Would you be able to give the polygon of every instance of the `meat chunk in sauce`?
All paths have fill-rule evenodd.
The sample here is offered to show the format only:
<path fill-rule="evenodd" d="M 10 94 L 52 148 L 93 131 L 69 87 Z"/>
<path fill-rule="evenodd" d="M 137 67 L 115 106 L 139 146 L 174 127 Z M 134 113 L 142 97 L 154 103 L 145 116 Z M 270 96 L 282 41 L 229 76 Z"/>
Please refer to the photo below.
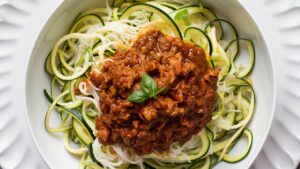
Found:
<path fill-rule="evenodd" d="M 178 142 L 182 143 L 188 141 L 195 134 L 199 133 L 204 126 L 211 120 L 211 114 L 216 98 L 216 86 L 218 71 L 209 68 L 206 60 L 205 53 L 202 49 L 192 44 L 186 43 L 179 39 L 165 35 L 157 30 L 151 30 L 139 36 L 131 48 L 125 51 L 119 51 L 112 57 L 112 61 L 107 61 L 104 65 L 101 71 L 92 70 L 90 74 L 90 79 L 94 85 L 99 87 L 100 106 L 103 114 L 98 117 L 96 121 L 97 135 L 98 140 L 104 145 L 115 144 L 119 144 L 125 147 L 133 148 L 137 154 L 141 155 L 150 153 L 155 150 L 160 152 L 168 150 L 170 145 L 174 142 Z M 126 100 L 131 93 L 140 88 L 141 75 L 145 73 L 149 74 L 156 82 L 159 89 L 165 87 L 164 92 L 160 93 L 156 99 L 149 99 L 145 102 L 141 104 L 130 102 Z"/>

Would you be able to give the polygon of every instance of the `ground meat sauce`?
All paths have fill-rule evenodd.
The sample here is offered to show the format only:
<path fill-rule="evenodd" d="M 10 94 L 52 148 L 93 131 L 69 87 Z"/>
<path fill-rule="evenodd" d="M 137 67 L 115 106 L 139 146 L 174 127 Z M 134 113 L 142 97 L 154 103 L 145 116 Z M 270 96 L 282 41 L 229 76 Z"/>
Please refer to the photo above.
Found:
<path fill-rule="evenodd" d="M 141 155 L 151 153 L 153 150 L 161 152 L 169 149 L 170 145 L 175 142 L 183 143 L 189 140 L 195 134 L 199 133 L 202 128 L 211 120 L 211 114 L 216 98 L 216 86 L 218 71 L 212 69 L 208 67 L 204 51 L 200 48 L 192 44 L 185 43 L 180 39 L 165 35 L 157 30 L 151 30 L 140 35 L 135 42 L 132 47 L 125 51 L 118 51 L 112 58 L 113 61 L 107 61 L 104 65 L 101 71 L 92 70 L 90 74 L 90 79 L 93 84 L 99 87 L 100 105 L 103 114 L 96 119 L 97 137 L 101 143 L 105 145 L 112 144 L 119 144 L 125 147 L 133 148 L 137 154 Z M 126 100 L 131 93 L 140 88 L 141 75 L 145 73 L 149 74 L 156 82 L 159 89 L 165 87 L 163 92 L 158 95 L 156 99 L 149 99 L 145 102 L 141 104 L 130 102 Z"/>

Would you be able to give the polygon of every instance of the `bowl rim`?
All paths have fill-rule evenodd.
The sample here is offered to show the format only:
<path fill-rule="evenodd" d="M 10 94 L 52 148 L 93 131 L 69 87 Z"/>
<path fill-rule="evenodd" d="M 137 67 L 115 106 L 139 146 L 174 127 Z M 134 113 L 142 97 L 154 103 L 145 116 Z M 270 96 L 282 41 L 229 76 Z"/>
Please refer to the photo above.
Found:
<path fill-rule="evenodd" d="M 274 61 L 274 56 L 270 50 L 271 48 L 265 37 L 266 35 L 260 25 L 259 25 L 257 20 L 256 17 L 254 17 L 253 13 L 247 8 L 245 4 L 243 4 L 243 1 L 239 0 L 238 1 L 238 2 L 240 5 L 247 13 L 251 18 L 253 21 L 253 22 L 258 29 L 258 32 L 262 38 L 262 42 L 266 45 L 266 50 L 270 58 L 270 63 L 272 75 L 273 83 L 274 86 L 272 91 L 274 96 L 272 99 L 271 112 L 268 124 L 265 126 L 267 126 L 266 133 L 263 137 L 263 141 L 258 145 L 258 149 L 257 154 L 256 154 L 249 160 L 250 162 L 247 167 L 247 168 L 251 168 L 250 167 L 258 156 L 262 150 L 264 145 L 266 142 L 267 138 L 270 133 L 270 131 L 274 118 L 275 111 L 277 99 L 277 79 L 275 66 Z"/>
<path fill-rule="evenodd" d="M 250 158 L 249 163 L 245 165 L 247 169 L 251 166 L 262 150 L 263 147 L 266 142 L 268 136 L 270 132 L 271 126 L 274 120 L 274 117 L 277 99 L 277 79 L 275 66 L 274 62 L 274 58 L 272 52 L 269 50 L 271 49 L 266 37 L 265 38 L 266 35 L 251 11 L 250 11 L 242 1 L 238 0 L 237 2 L 240 6 L 247 14 L 251 19 L 254 25 L 258 28 L 258 32 L 261 37 L 261 39 L 263 43 L 266 47 L 266 51 L 269 56 L 270 65 L 273 82 L 273 88 L 272 95 L 273 93 L 272 103 L 271 107 L 270 116 L 268 119 L 268 123 L 266 127 L 265 133 L 262 140 L 257 147 L 258 150 L 256 154 L 255 154 Z M 49 20 L 51 19 L 58 9 L 60 9 L 65 2 L 66 1 L 62 1 L 58 2 L 57 7 L 49 14 L 48 15 L 43 23 L 39 29 L 39 31 L 37 34 L 36 38 L 34 40 L 34 44 L 30 50 L 30 52 L 29 56 L 26 61 L 25 66 L 25 94 L 23 95 L 25 102 L 25 115 L 27 126 L 29 127 L 29 131 L 34 143 L 34 144 L 42 158 L 46 163 L 49 168 L 53 168 L 51 164 L 46 157 L 38 143 L 38 141 L 34 132 L 32 128 L 31 121 L 29 117 L 29 111 L 27 97 L 27 91 L 26 89 L 28 88 L 27 79 L 29 78 L 29 74 L 28 72 L 29 68 L 29 64 L 33 54 L 37 46 L 38 41 L 41 36 L 42 32 L 44 32 L 45 27 Z"/>

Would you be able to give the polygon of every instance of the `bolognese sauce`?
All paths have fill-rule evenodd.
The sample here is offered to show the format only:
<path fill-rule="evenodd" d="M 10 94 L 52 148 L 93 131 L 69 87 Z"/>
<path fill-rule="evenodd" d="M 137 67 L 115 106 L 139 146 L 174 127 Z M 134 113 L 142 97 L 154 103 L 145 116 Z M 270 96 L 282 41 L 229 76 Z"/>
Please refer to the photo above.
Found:
<path fill-rule="evenodd" d="M 101 70 L 92 70 L 90 73 L 90 81 L 99 88 L 100 105 L 102 113 L 96 120 L 97 137 L 100 143 L 105 145 L 116 144 L 133 149 L 138 155 L 148 154 L 154 151 L 162 152 L 168 150 L 170 145 L 175 142 L 183 143 L 191 139 L 192 136 L 200 132 L 203 127 L 211 120 L 211 116 L 216 98 L 216 92 L 218 71 L 213 69 L 208 66 L 205 53 L 203 49 L 195 45 L 185 42 L 180 39 L 168 36 L 157 30 L 150 30 L 140 35 L 129 49 L 117 52 L 112 56 L 112 60 L 106 61 Z M 151 76 L 155 81 L 159 89 L 164 87 L 164 91 L 158 94 L 156 98 L 149 99 L 142 103 L 135 103 L 127 100 L 129 95 L 140 88 L 141 76 L 146 73 Z"/>

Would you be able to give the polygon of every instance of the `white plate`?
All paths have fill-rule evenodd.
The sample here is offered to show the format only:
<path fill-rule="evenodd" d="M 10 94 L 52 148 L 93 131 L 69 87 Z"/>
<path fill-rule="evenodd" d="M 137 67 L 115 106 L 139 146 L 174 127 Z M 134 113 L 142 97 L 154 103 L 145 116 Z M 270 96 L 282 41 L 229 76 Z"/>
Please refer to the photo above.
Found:
<path fill-rule="evenodd" d="M 60 2 L 57 0 L 45 1 L 47 0 L 12 0 L 10 1 L 0 1 L 5 3 L 0 8 L 0 17 L 6 21 L 0 23 L 0 106 L 1 110 L 0 115 L 0 163 L 4 168 L 47 168 L 34 147 L 26 126 L 24 97 L 25 64 L 41 27 Z M 297 101 L 300 90 L 296 88 L 299 81 L 298 71 L 296 65 L 300 63 L 300 59 L 297 60 L 296 55 L 300 50 L 300 43 L 296 37 L 300 35 L 300 23 L 293 22 L 293 19 L 297 20 L 300 10 L 291 7 L 299 5 L 286 0 L 260 1 L 249 1 L 243 1 L 246 7 L 250 9 L 263 29 L 263 32 L 267 35 L 271 50 L 276 59 L 277 75 L 279 80 L 278 91 L 278 99 L 276 119 L 272 129 L 271 134 L 262 152 L 254 164 L 254 168 L 280 168 L 291 169 L 295 167 L 299 160 L 300 138 L 298 131 L 300 122 L 299 118 Z M 280 12 L 285 10 L 289 12 Z M 283 69 L 288 67 L 289 65 L 289 69 Z"/>
<path fill-rule="evenodd" d="M 28 68 L 26 86 L 26 99 L 28 115 L 33 135 L 36 143 L 42 155 L 51 168 L 63 169 L 64 168 L 77 168 L 79 159 L 70 155 L 63 147 L 61 135 L 49 134 L 44 128 L 45 111 L 49 106 L 48 100 L 44 98 L 42 91 L 46 88 L 49 92 L 51 81 L 44 70 L 44 63 L 49 52 L 57 40 L 68 31 L 69 26 L 74 20 L 69 18 L 75 18 L 78 13 L 97 6 L 101 7 L 105 7 L 104 1 L 94 0 L 86 1 L 89 3 L 83 3 L 79 6 L 77 5 L 82 0 L 71 0 L 63 2 L 55 12 L 41 31 L 38 39 L 34 47 L 28 63 Z M 271 60 L 264 40 L 255 24 L 247 13 L 237 1 L 227 0 L 215 0 L 206 2 L 217 14 L 230 21 L 233 25 L 237 25 L 237 30 L 240 36 L 252 39 L 255 47 L 257 57 L 255 67 L 252 73 L 254 82 L 254 88 L 256 96 L 256 108 L 254 116 L 250 123 L 249 127 L 253 132 L 253 147 L 248 155 L 243 161 L 234 164 L 230 164 L 223 162 L 217 165 L 214 169 L 243 168 L 248 168 L 260 150 L 268 132 L 273 115 L 273 109 L 275 94 L 273 73 Z M 32 85 L 38 80 L 40 85 Z M 235 13 L 239 13 L 242 17 L 238 17 Z M 265 83 L 270 83 L 267 89 Z M 52 118 L 54 122 L 58 118 Z"/>

